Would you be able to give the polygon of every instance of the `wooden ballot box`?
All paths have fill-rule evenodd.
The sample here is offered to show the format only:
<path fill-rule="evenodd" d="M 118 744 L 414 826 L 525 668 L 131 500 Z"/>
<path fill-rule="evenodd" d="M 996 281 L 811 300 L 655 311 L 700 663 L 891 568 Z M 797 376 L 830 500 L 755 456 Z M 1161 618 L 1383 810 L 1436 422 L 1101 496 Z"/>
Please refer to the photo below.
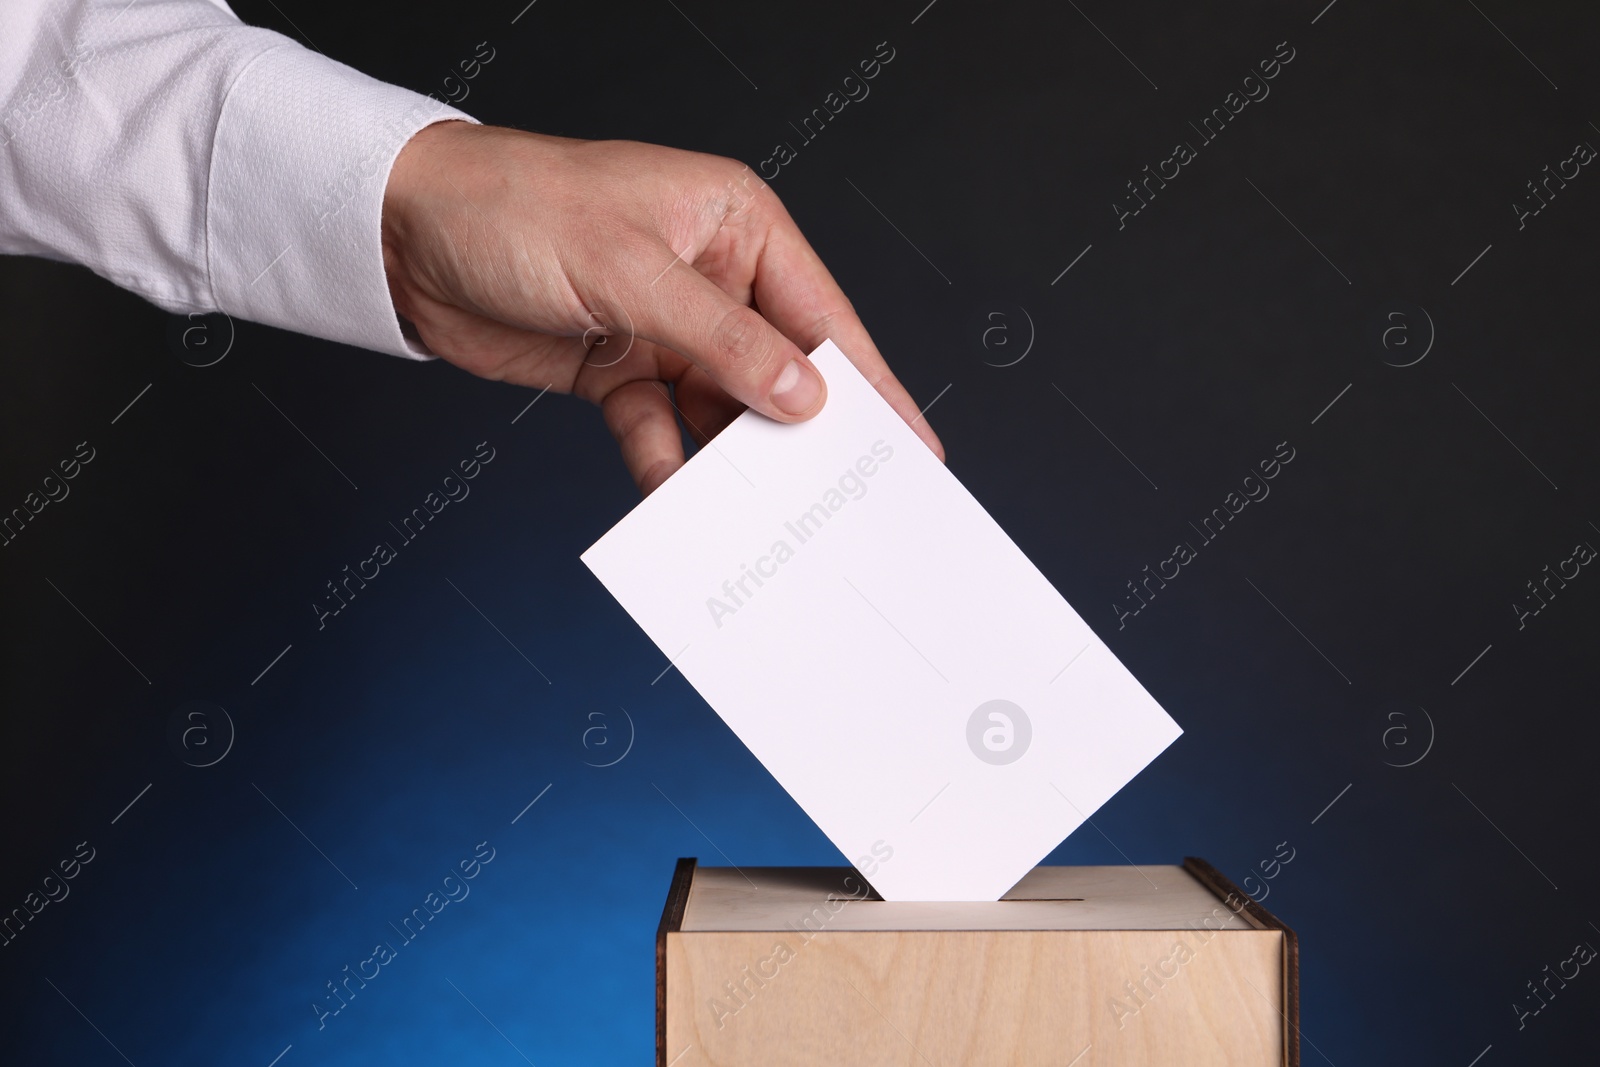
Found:
<path fill-rule="evenodd" d="M 1189 858 L 1180 867 L 1038 866 L 998 903 L 886 903 L 850 868 L 716 868 L 678 861 L 657 938 L 657 1067 L 977 1067 L 981 1065 L 1299 1067 L 1298 968 L 1295 934 L 1203 860 Z"/>

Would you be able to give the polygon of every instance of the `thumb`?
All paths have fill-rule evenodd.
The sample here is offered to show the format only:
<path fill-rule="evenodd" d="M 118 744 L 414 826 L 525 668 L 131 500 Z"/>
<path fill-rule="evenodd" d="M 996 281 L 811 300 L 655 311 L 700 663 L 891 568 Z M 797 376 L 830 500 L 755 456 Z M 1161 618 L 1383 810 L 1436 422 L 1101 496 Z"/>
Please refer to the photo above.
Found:
<path fill-rule="evenodd" d="M 739 302 L 693 268 L 681 269 L 675 264 L 646 289 L 646 297 L 633 316 L 636 332 L 646 339 L 671 349 L 701 368 L 727 395 L 780 422 L 799 422 L 814 416 L 824 404 L 827 390 L 821 375 L 804 353 L 756 310 Z"/>

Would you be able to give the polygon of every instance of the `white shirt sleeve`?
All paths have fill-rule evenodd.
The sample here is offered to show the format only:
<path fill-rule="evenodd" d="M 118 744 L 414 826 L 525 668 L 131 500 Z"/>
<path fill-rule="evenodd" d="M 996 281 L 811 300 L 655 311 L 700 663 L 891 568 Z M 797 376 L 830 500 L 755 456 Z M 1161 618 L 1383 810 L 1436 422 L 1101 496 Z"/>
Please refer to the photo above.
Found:
<path fill-rule="evenodd" d="M 387 288 L 381 248 L 381 208 L 389 170 L 411 135 L 437 120 L 471 118 L 438 100 L 370 78 L 276 33 L 243 25 L 221 0 L 0 0 L 0 250 L 76 262 L 172 312 L 215 311 L 399 356 L 429 358 L 426 348 L 404 337 Z"/>

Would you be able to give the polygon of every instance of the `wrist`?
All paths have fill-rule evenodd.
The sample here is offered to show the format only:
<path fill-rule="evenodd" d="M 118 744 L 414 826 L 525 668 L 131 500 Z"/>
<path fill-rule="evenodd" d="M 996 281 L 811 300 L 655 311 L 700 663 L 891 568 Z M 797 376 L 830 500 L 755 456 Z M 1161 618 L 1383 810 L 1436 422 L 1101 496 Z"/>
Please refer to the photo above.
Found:
<path fill-rule="evenodd" d="M 422 128 L 403 146 L 390 170 L 384 192 L 381 216 L 381 248 L 388 288 L 397 313 L 407 318 L 408 292 L 411 286 L 409 274 L 412 258 L 409 253 L 428 214 L 428 205 L 450 152 L 449 144 L 464 131 L 477 128 L 475 124 L 457 119 L 444 119 Z"/>

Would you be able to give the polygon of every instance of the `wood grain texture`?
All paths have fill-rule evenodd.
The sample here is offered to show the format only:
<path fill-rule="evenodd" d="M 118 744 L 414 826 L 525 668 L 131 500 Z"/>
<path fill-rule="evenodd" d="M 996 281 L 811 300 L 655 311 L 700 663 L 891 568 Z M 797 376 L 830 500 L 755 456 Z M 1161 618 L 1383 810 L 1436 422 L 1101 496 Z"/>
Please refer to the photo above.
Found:
<path fill-rule="evenodd" d="M 686 892 L 669 903 L 675 918 L 660 933 L 658 1061 L 663 1067 L 826 1064 L 836 1067 L 1029 1065 L 1123 1067 L 1154 1064 L 1283 1067 L 1297 1062 L 1297 984 L 1291 931 L 1204 862 L 1191 859 L 1185 866 L 1038 868 L 1002 901 L 976 904 L 905 904 L 864 897 L 849 868 L 691 868 Z"/>
<path fill-rule="evenodd" d="M 981 1067 L 1030 1064 L 1063 1066 L 1083 1052 L 1077 1067 L 1129 1067 L 1153 1064 L 1282 1067 L 1281 932 L 1226 931 L 981 931 L 825 932 L 815 935 L 743 933 L 668 934 L 666 1046 L 678 1065 L 836 1065 L 840 1067 Z"/>
<path fill-rule="evenodd" d="M 1260 928 L 1281 930 L 1284 935 L 1283 995 L 1285 1026 L 1284 1062 L 1288 1067 L 1301 1067 L 1300 1022 L 1299 947 L 1296 933 L 1236 885 L 1206 860 L 1196 857 L 1185 857 L 1183 867 L 1209 888 L 1230 907 L 1243 912 Z"/>
<path fill-rule="evenodd" d="M 667 937 L 680 929 L 698 860 L 688 856 L 677 861 L 657 933 L 656 946 L 656 1051 L 657 1067 L 667 1067 L 665 1044 L 667 1024 Z"/>

